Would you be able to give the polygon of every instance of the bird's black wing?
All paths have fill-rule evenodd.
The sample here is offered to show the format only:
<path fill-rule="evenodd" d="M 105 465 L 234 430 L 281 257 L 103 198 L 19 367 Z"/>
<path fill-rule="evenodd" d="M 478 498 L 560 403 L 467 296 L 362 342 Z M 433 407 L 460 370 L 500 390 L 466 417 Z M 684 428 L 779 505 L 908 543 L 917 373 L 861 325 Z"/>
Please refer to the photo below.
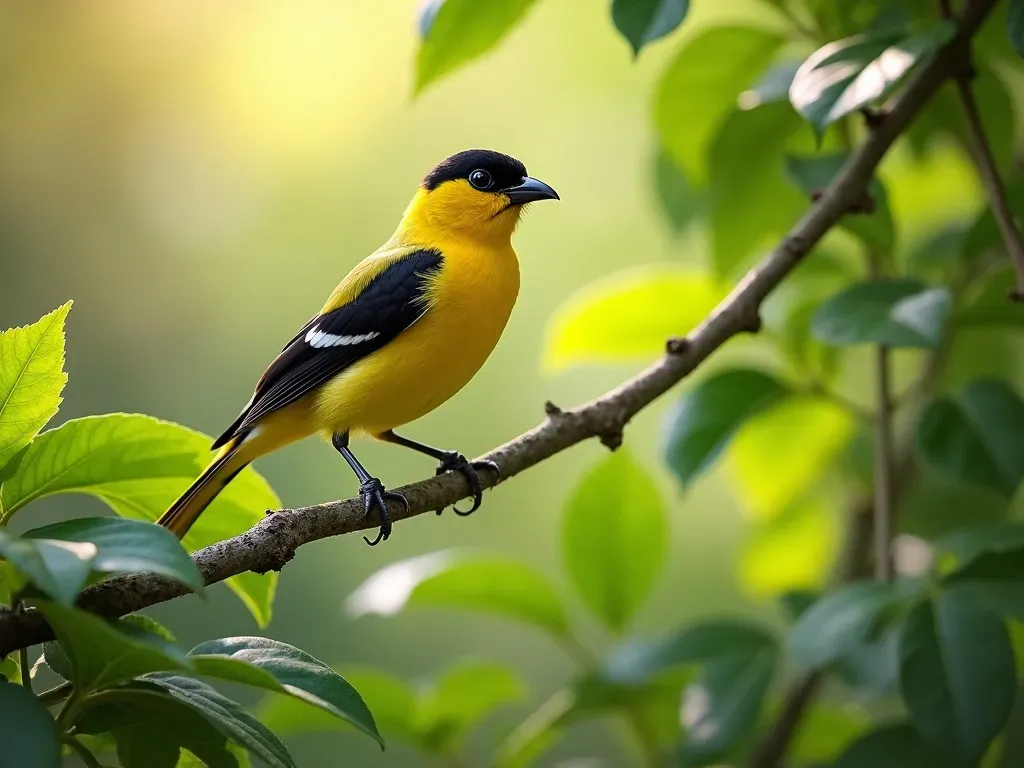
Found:
<path fill-rule="evenodd" d="M 310 320 L 291 340 L 264 373 L 249 404 L 230 427 L 215 442 L 212 448 L 217 449 L 236 436 L 250 430 L 260 418 L 293 403 L 361 359 L 383 347 L 420 318 L 426 309 L 425 292 L 430 277 L 440 269 L 444 257 L 436 250 L 417 250 L 391 264 L 373 279 L 359 295 L 347 304 Z"/>

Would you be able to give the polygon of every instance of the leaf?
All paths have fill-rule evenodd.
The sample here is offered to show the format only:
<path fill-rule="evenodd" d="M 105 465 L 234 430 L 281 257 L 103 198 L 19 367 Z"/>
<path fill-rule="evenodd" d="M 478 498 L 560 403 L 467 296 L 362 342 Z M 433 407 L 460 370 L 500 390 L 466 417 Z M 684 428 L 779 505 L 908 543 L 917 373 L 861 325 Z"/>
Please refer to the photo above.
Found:
<path fill-rule="evenodd" d="M 726 458 L 734 492 L 743 503 L 748 516 L 753 520 L 766 521 L 779 515 L 796 502 L 822 477 L 842 451 L 853 433 L 854 425 L 852 417 L 840 407 L 826 401 L 805 397 L 791 397 L 773 408 L 750 419 L 737 432 L 727 450 Z"/>
<path fill-rule="evenodd" d="M 684 336 L 701 322 L 727 293 L 726 287 L 713 277 L 693 268 L 662 264 L 622 272 L 591 283 L 572 295 L 558 308 L 548 324 L 542 354 L 542 368 L 548 373 L 561 372 L 577 365 L 619 363 L 648 359 L 664 352 L 666 341 L 672 336 Z"/>
<path fill-rule="evenodd" d="M 790 90 L 790 99 L 793 105 L 812 125 L 820 136 L 828 125 L 851 113 L 871 105 L 887 96 L 913 67 L 951 40 L 956 29 L 951 22 L 944 22 L 920 34 L 904 37 L 900 33 L 880 32 L 857 36 L 826 44 L 807 59 L 795 74 Z"/>
<path fill-rule="evenodd" d="M 533 4 L 533 0 L 506 0 L 482 3 L 475 0 L 428 0 L 422 7 L 420 18 L 420 31 L 422 39 L 418 54 L 415 93 L 419 94 L 431 83 L 452 72 L 470 60 L 480 56 L 492 48 L 518 23 Z"/>
<path fill-rule="evenodd" d="M 54 632 L 72 667 L 72 681 L 78 691 L 85 692 L 102 689 L 149 672 L 167 670 L 186 670 L 189 666 L 185 654 L 159 637 L 126 623 L 114 624 L 86 612 L 44 601 L 38 601 L 37 607 L 43 613 Z"/>
<path fill-rule="evenodd" d="M 703 380 L 684 394 L 670 419 L 665 451 L 667 463 L 684 487 L 715 461 L 738 429 L 747 419 L 772 407 L 789 394 L 789 388 L 772 375 L 754 368 L 737 368 L 720 372 Z"/>
<path fill-rule="evenodd" d="M 900 723 L 881 726 L 862 737 L 844 751 L 831 768 L 954 768 L 944 754 L 923 740 L 912 725 Z"/>
<path fill-rule="evenodd" d="M 980 379 L 972 382 L 955 398 L 939 398 L 929 404 L 920 417 L 917 429 L 917 443 L 920 454 L 933 468 L 971 484 L 988 487 L 1011 499 L 1024 474 L 1024 403 L 1006 383 L 996 379 Z"/>
<path fill-rule="evenodd" d="M 0 742 L 3 746 L 0 756 L 0 766 L 7 768 L 59 768 L 62 764 L 59 736 L 51 715 L 32 693 L 21 686 L 0 681 L 0 712 L 4 713 L 0 720 Z"/>
<path fill-rule="evenodd" d="M 150 617 L 140 613 L 132 613 L 121 617 L 120 621 L 160 637 L 167 642 L 172 644 L 176 644 L 177 640 L 173 634 L 164 626 Z"/>
<path fill-rule="evenodd" d="M 874 205 L 874 210 L 870 214 L 852 213 L 841 218 L 840 226 L 859 238 L 882 257 L 888 257 L 892 250 L 895 238 L 895 225 L 884 186 L 874 177 L 868 186 L 868 195 Z M 821 192 L 834 180 L 849 157 L 848 153 L 807 156 L 790 156 L 785 159 L 786 175 L 809 197 Z"/>
<path fill-rule="evenodd" d="M 813 318 L 812 329 L 817 338 L 837 346 L 845 346 L 866 343 L 895 347 L 935 348 L 939 343 L 951 305 L 950 293 L 946 288 L 927 288 L 912 280 L 876 280 L 857 284 L 837 294 L 823 304 Z"/>
<path fill-rule="evenodd" d="M 90 564 L 92 571 L 112 574 L 144 572 L 155 573 L 175 579 L 196 592 L 203 592 L 204 581 L 196 566 L 172 533 L 165 528 L 134 520 L 111 518 L 78 518 L 26 531 L 23 537 L 36 540 L 52 540 L 93 545 L 96 550 Z"/>
<path fill-rule="evenodd" d="M 654 159 L 654 186 L 659 206 L 666 217 L 674 234 L 680 233 L 694 218 L 700 211 L 701 201 L 699 192 L 693 188 L 683 172 L 678 169 L 663 149 L 659 148 Z"/>
<path fill-rule="evenodd" d="M 41 539 L 37 540 L 15 537 L 0 528 L 0 555 L 30 579 L 35 587 L 58 602 L 67 605 L 72 604 L 87 580 L 97 549 L 92 544 Z"/>
<path fill-rule="evenodd" d="M 739 108 L 743 110 L 752 110 L 762 105 L 788 101 L 788 94 L 794 77 L 802 62 L 797 61 L 782 61 L 769 67 L 754 84 L 740 94 L 737 101 Z"/>
<path fill-rule="evenodd" d="M 689 0 L 612 0 L 612 17 L 616 27 L 630 43 L 635 55 L 647 44 L 666 36 L 681 24 L 687 13 L 689 6 Z"/>
<path fill-rule="evenodd" d="M 377 572 L 356 589 L 347 602 L 349 612 L 357 616 L 369 613 L 392 615 L 407 607 L 451 607 L 495 614 L 537 626 L 557 636 L 564 636 L 568 630 L 565 608 L 554 588 L 546 578 L 528 565 L 511 560 L 477 556 L 459 556 L 446 553 L 437 553 L 394 563 Z"/>
<path fill-rule="evenodd" d="M 904 605 L 907 599 L 906 590 L 892 583 L 862 582 L 820 599 L 803 613 L 790 632 L 789 649 L 795 660 L 807 667 L 820 668 L 832 663 L 874 639 Z"/>
<path fill-rule="evenodd" d="M 273 768 L 296 768 L 295 764 L 283 743 L 240 705 L 224 696 L 208 685 L 195 679 L 164 673 L 152 673 L 141 679 L 146 683 L 158 686 L 175 699 L 187 705 L 211 722 L 224 735 L 243 746 Z"/>
<path fill-rule="evenodd" d="M 1010 0 L 1007 12 L 1007 29 L 1010 41 L 1014 49 L 1020 56 L 1024 57 L 1024 1 L 1020 0 Z"/>
<path fill-rule="evenodd" d="M 0 472 L 27 445 L 58 410 L 67 376 L 63 370 L 65 345 L 64 323 L 73 302 L 68 301 L 33 324 L 0 332 Z M 14 512 L 0 506 L 0 525 Z"/>
<path fill-rule="evenodd" d="M 1019 524 L 997 524 L 960 530 L 937 543 L 935 547 L 937 568 L 942 577 L 942 586 L 945 593 L 967 600 L 1007 617 L 1024 618 L 1024 527 Z"/>
<path fill-rule="evenodd" d="M 178 425 L 140 415 L 113 414 L 68 421 L 55 429 L 44 432 L 32 442 L 17 471 L 0 488 L 1 503 L 8 513 L 33 500 L 57 493 L 85 493 L 102 499 L 123 517 L 153 522 L 200 473 L 209 461 L 210 438 Z M 221 492 L 183 541 L 189 552 L 236 535 L 262 519 L 266 510 L 280 508 L 280 501 L 263 478 L 247 467 Z M 227 580 L 228 586 L 238 595 L 261 624 L 269 621 L 277 573 L 262 576 L 249 573 Z"/>
<path fill-rule="evenodd" d="M 999 264 L 988 271 L 973 285 L 959 308 L 954 313 L 952 321 L 957 327 L 999 327 L 1024 328 L 1024 307 L 1021 303 L 1008 300 L 1009 293 L 1016 285 L 1016 272 L 1011 264 Z"/>
<path fill-rule="evenodd" d="M 934 602 L 920 602 L 905 619 L 900 642 L 900 673 L 901 691 L 919 732 L 929 741 L 964 765 L 975 765 L 1005 723 L 1013 706 L 1016 686 L 1014 657 L 1006 627 L 996 615 L 965 600 L 944 593 Z"/>
<path fill-rule="evenodd" d="M 57 641 L 46 641 L 42 647 L 42 657 L 47 666 L 55 673 L 66 680 L 71 680 L 73 676 L 71 663 L 66 653 Z"/>
<path fill-rule="evenodd" d="M 621 630 L 647 596 L 661 570 L 668 547 L 668 528 L 665 510 L 656 485 L 643 468 L 634 461 L 626 450 L 619 449 L 587 473 L 573 492 L 566 506 L 563 521 L 564 554 L 566 566 L 580 596 L 590 609 L 613 630 Z"/>
<path fill-rule="evenodd" d="M 703 185 L 710 177 L 706 160 L 708 149 L 722 122 L 735 105 L 739 94 L 752 83 L 773 58 L 783 41 L 781 37 L 758 27 L 717 27 L 685 41 L 679 52 L 666 69 L 657 87 L 654 110 L 654 121 L 661 144 L 673 160 L 694 184 Z"/>
<path fill-rule="evenodd" d="M 192 649 L 187 656 L 198 673 L 289 694 L 346 721 L 384 745 L 371 713 L 357 691 L 343 678 L 327 665 L 298 648 L 272 639 L 259 637 L 233 637 L 204 642 Z"/>
<path fill-rule="evenodd" d="M 984 256 L 992 254 L 1002 256 L 1007 253 L 1000 229 L 990 208 L 986 206 L 975 220 L 968 230 L 963 243 L 963 259 L 968 262 L 975 262 Z M 1019 211 L 1024 205 L 1024 177 L 1020 177 L 1005 183 L 1005 192 L 1010 211 Z"/>
<path fill-rule="evenodd" d="M 498 707 L 522 701 L 526 698 L 526 687 L 517 674 L 506 666 L 491 662 L 467 661 L 452 667 L 439 677 L 418 703 L 413 727 L 426 747 L 433 752 L 448 753 L 459 748 L 467 733 Z"/>

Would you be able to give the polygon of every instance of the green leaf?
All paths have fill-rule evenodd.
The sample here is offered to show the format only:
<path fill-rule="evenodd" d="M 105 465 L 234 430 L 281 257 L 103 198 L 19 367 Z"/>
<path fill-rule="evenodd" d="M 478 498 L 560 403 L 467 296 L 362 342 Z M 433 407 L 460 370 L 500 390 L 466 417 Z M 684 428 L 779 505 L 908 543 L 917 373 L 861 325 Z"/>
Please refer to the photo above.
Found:
<path fill-rule="evenodd" d="M 996 524 L 960 530 L 935 544 L 936 569 L 943 576 L 942 585 L 945 592 L 958 598 L 971 600 L 977 605 L 986 607 L 1004 616 L 1024 619 L 1024 526 L 1017 524 Z"/>
<path fill-rule="evenodd" d="M 72 604 L 87 580 L 97 549 L 93 544 L 40 539 L 17 538 L 0 529 L 0 555 L 28 577 L 36 588 L 60 603 L 67 605 Z"/>
<path fill-rule="evenodd" d="M 790 89 L 790 99 L 793 105 L 812 125 L 819 134 L 830 124 L 855 111 L 868 107 L 888 95 L 914 66 L 950 41 L 956 29 L 951 22 L 943 22 L 923 33 L 905 37 L 901 33 L 879 32 L 857 36 L 829 43 L 810 56 L 797 71 Z"/>
<path fill-rule="evenodd" d="M 153 522 L 199 474 L 209 461 L 210 438 L 175 424 L 140 415 L 114 414 L 73 420 L 38 436 L 29 447 L 16 472 L 0 487 L 0 497 L 8 514 L 32 500 L 59 493 L 87 493 L 107 502 L 120 516 Z M 247 467 L 223 490 L 183 540 L 189 552 L 236 535 L 261 520 L 266 510 L 280 508 L 280 501 L 263 478 Z M 273 572 L 263 576 L 249 573 L 227 580 L 228 586 L 238 595 L 261 624 L 268 623 L 277 577 Z"/>
<path fill-rule="evenodd" d="M 789 651 L 798 662 L 809 667 L 824 667 L 876 638 L 880 632 L 906 604 L 907 591 L 894 583 L 862 582 L 820 599 L 802 614 L 791 631 L 789 638 Z"/>
<path fill-rule="evenodd" d="M 203 579 L 196 566 L 172 533 L 163 527 L 134 520 L 111 518 L 77 518 L 26 531 L 23 537 L 40 541 L 51 540 L 94 545 L 97 550 L 90 563 L 92 571 L 111 574 L 145 572 L 155 573 L 175 579 L 196 592 L 202 592 L 204 587 Z"/>
<path fill-rule="evenodd" d="M 1014 49 L 1020 56 L 1024 57 L 1024 0 L 1010 0 L 1007 12 L 1007 29 L 1010 41 Z"/>
<path fill-rule="evenodd" d="M 934 603 L 922 602 L 913 608 L 905 620 L 900 642 L 900 673 L 901 691 L 919 732 L 937 747 L 952 755 L 963 765 L 975 765 L 1006 722 L 1014 702 L 1016 683 L 1014 656 L 1007 629 L 997 615 L 966 600 L 942 593 Z"/>
<path fill-rule="evenodd" d="M 687 40 L 665 71 L 657 87 L 654 110 L 654 120 L 661 144 L 694 184 L 703 185 L 710 177 L 706 161 L 708 150 L 722 122 L 736 104 L 738 95 L 752 83 L 772 59 L 783 42 L 782 38 L 763 29 L 752 27 L 717 27 Z"/>
<path fill-rule="evenodd" d="M 96 734 L 110 732 L 116 742 L 118 757 L 123 768 L 174 768 L 179 765 L 181 749 L 186 749 L 198 757 L 207 768 L 238 768 L 238 762 L 228 748 L 227 738 L 207 718 L 190 707 L 164 693 L 160 687 L 136 681 L 127 686 L 106 692 L 103 702 L 86 710 L 73 722 L 77 733 Z"/>
<path fill-rule="evenodd" d="M 415 92 L 420 93 L 431 83 L 491 49 L 518 23 L 533 4 L 533 0 L 509 0 L 482 3 L 475 0 L 429 0 L 422 7 L 420 18 L 420 31 L 422 38 L 418 53 Z"/>
<path fill-rule="evenodd" d="M 635 55 L 647 44 L 666 36 L 679 26 L 685 17 L 689 8 L 689 0 L 612 0 L 612 17 L 616 27 L 630 43 Z"/>
<path fill-rule="evenodd" d="M 170 644 L 176 644 L 177 640 L 173 634 L 164 626 L 150 617 L 140 613 L 132 613 L 124 616 L 119 620 L 123 623 L 126 623 L 152 634 L 157 635 Z"/>
<path fill-rule="evenodd" d="M 20 672 L 20 662 L 17 651 L 4 657 L 0 657 L 0 682 L 6 681 L 19 684 L 21 679 Z"/>
<path fill-rule="evenodd" d="M 831 768 L 954 768 L 945 755 L 926 742 L 917 732 L 912 725 L 899 723 L 881 726 L 861 738 L 852 745 L 837 759 Z"/>
<path fill-rule="evenodd" d="M 291 695 L 346 721 L 384 745 L 371 713 L 357 691 L 342 677 L 327 665 L 298 648 L 272 639 L 259 637 L 234 637 L 209 641 L 198 645 L 189 652 L 189 660 L 199 674 L 217 677 Z"/>
<path fill-rule="evenodd" d="M 459 556 L 446 553 L 437 553 L 394 563 L 377 572 L 356 589 L 347 602 L 348 610 L 356 616 L 372 613 L 392 615 L 407 607 L 451 607 L 495 614 L 536 626 L 562 637 L 569 631 L 565 608 L 554 588 L 546 578 L 528 565 L 516 561 L 476 556 Z"/>
<path fill-rule="evenodd" d="M 867 343 L 896 347 L 934 348 L 938 345 L 952 302 L 947 288 L 928 288 L 914 280 L 877 280 L 857 284 L 835 295 L 821 306 L 813 318 L 812 327 L 816 337 L 833 345 L 842 346 Z"/>
<path fill-rule="evenodd" d="M 659 148 L 654 159 L 654 186 L 659 206 L 666 217 L 673 233 L 678 234 L 689 224 L 700 211 L 701 199 L 698 191 L 694 189 L 682 171 L 678 169 L 664 150 Z"/>
<path fill-rule="evenodd" d="M 872 179 L 867 192 L 874 205 L 874 211 L 869 214 L 851 213 L 841 219 L 840 226 L 862 240 L 864 244 L 883 257 L 888 257 L 891 252 L 895 238 L 895 225 L 884 186 L 876 179 Z M 848 153 L 808 156 L 790 156 L 785 159 L 786 175 L 809 197 L 821 192 L 832 182 L 848 159 Z"/>
<path fill-rule="evenodd" d="M 542 353 L 542 368 L 549 373 L 560 372 L 582 364 L 602 364 L 641 361 L 662 354 L 669 337 L 685 335 L 701 323 L 727 293 L 727 286 L 702 271 L 668 264 L 659 264 L 614 274 L 583 287 L 564 302 L 549 321 Z"/>
<path fill-rule="evenodd" d="M 784 102 L 788 102 L 788 94 L 794 77 L 802 62 L 796 61 L 783 61 L 769 67 L 755 83 L 739 95 L 737 102 L 739 107 L 744 110 L 751 110 L 763 105 Z"/>
<path fill-rule="evenodd" d="M 0 332 L 0 472 L 35 436 L 57 411 L 61 401 L 61 392 L 68 378 L 63 369 L 65 344 L 64 323 L 73 302 L 69 301 L 33 324 Z M 0 507 L 0 525 L 14 512 Z"/>
<path fill-rule="evenodd" d="M 573 492 L 565 508 L 563 527 L 564 555 L 567 568 L 579 594 L 590 609 L 612 629 L 621 630 L 650 592 L 662 567 L 668 546 L 668 527 L 666 513 L 656 485 L 642 467 L 634 461 L 626 450 L 619 449 L 587 473 Z"/>
<path fill-rule="evenodd" d="M 3 715 L 0 719 L 0 742 L 3 746 L 0 756 L 0 766 L 6 768 L 59 768 L 62 764 L 59 736 L 50 714 L 31 692 L 17 685 L 0 681 L 0 711 Z"/>
<path fill-rule="evenodd" d="M 999 327 L 1024 328 L 1024 304 L 1008 300 L 1009 293 L 1016 286 L 1016 275 L 1014 267 L 1009 264 L 999 264 L 988 271 L 973 285 L 959 308 L 955 311 L 952 320 L 957 327 L 983 327 L 992 326 Z"/>
<path fill-rule="evenodd" d="M 123 622 L 114 624 L 86 612 L 44 601 L 38 601 L 37 607 L 43 613 L 54 632 L 72 667 L 72 681 L 78 691 L 85 692 L 102 689 L 149 672 L 167 670 L 186 670 L 189 666 L 187 658 L 181 651 L 158 636 Z"/>
<path fill-rule="evenodd" d="M 73 676 L 71 663 L 66 653 L 57 641 L 46 641 L 42 647 L 42 657 L 47 666 L 55 673 L 66 680 L 71 680 Z"/>
<path fill-rule="evenodd" d="M 702 381 L 685 393 L 670 419 L 665 451 L 667 463 L 684 487 L 713 463 L 739 428 L 747 419 L 772 407 L 789 394 L 788 387 L 770 374 L 751 368 L 738 368 L 720 372 Z"/>
<path fill-rule="evenodd" d="M 1012 497 L 1024 474 L 1024 403 L 1006 383 L 996 379 L 979 379 L 968 385 L 957 398 L 939 398 L 932 402 L 921 415 L 917 429 L 917 445 L 922 457 L 933 467 L 968 483 L 991 488 L 1008 498 Z"/>
<path fill-rule="evenodd" d="M 418 702 L 413 726 L 424 746 L 430 751 L 448 753 L 460 747 L 468 732 L 496 709 L 504 705 L 523 701 L 526 697 L 526 687 L 517 674 L 506 666 L 492 662 L 468 661 L 452 667 L 439 677 Z"/>
<path fill-rule="evenodd" d="M 190 707 L 211 722 L 225 736 L 246 748 L 272 768 L 297 768 L 288 751 L 275 734 L 265 727 L 240 705 L 224 696 L 208 685 L 195 679 L 164 673 L 151 673 L 141 680 L 157 686 L 175 699 Z"/>
<path fill-rule="evenodd" d="M 985 206 L 966 234 L 963 246 L 963 259 L 968 262 L 973 262 L 986 255 L 1002 256 L 1006 253 L 1001 231 L 989 206 Z M 1024 176 L 1005 183 L 1005 192 L 1008 204 L 1012 211 L 1020 211 L 1024 205 Z"/>

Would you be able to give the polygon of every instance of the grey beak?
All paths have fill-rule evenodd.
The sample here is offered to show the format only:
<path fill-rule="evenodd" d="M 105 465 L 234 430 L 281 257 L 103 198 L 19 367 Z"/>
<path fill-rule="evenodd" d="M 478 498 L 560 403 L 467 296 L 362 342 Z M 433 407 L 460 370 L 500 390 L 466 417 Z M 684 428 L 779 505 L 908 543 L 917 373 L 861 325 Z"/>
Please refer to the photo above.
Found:
<path fill-rule="evenodd" d="M 512 204 L 523 204 L 546 199 L 560 199 L 556 191 L 544 182 L 531 177 L 525 177 L 519 185 L 506 189 L 502 192 L 508 197 Z"/>

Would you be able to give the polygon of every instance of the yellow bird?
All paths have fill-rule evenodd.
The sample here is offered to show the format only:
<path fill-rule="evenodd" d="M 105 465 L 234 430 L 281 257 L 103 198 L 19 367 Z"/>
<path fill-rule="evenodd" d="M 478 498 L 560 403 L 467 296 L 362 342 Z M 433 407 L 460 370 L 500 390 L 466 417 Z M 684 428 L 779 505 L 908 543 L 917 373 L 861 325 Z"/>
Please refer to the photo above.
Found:
<path fill-rule="evenodd" d="M 487 359 L 504 331 L 519 290 L 519 266 L 510 240 L 526 203 L 559 197 L 550 186 L 529 176 L 522 162 L 493 150 L 466 150 L 447 158 L 427 173 L 391 239 L 349 272 L 321 309 L 293 338 L 264 372 L 242 413 L 214 443 L 215 457 L 199 477 L 157 522 L 181 538 L 231 479 L 255 458 L 316 433 L 327 436 L 357 476 L 367 516 L 376 508 L 382 526 L 372 546 L 391 534 L 386 498 L 408 504 L 402 495 L 386 492 L 383 485 L 363 467 L 349 448 L 350 435 L 361 433 L 409 448 L 441 461 L 437 471 L 463 472 L 475 494 L 471 510 L 455 512 L 468 515 L 480 506 L 482 494 L 476 466 L 456 451 L 444 451 L 401 436 L 392 431 L 437 408 L 467 384 Z"/>

